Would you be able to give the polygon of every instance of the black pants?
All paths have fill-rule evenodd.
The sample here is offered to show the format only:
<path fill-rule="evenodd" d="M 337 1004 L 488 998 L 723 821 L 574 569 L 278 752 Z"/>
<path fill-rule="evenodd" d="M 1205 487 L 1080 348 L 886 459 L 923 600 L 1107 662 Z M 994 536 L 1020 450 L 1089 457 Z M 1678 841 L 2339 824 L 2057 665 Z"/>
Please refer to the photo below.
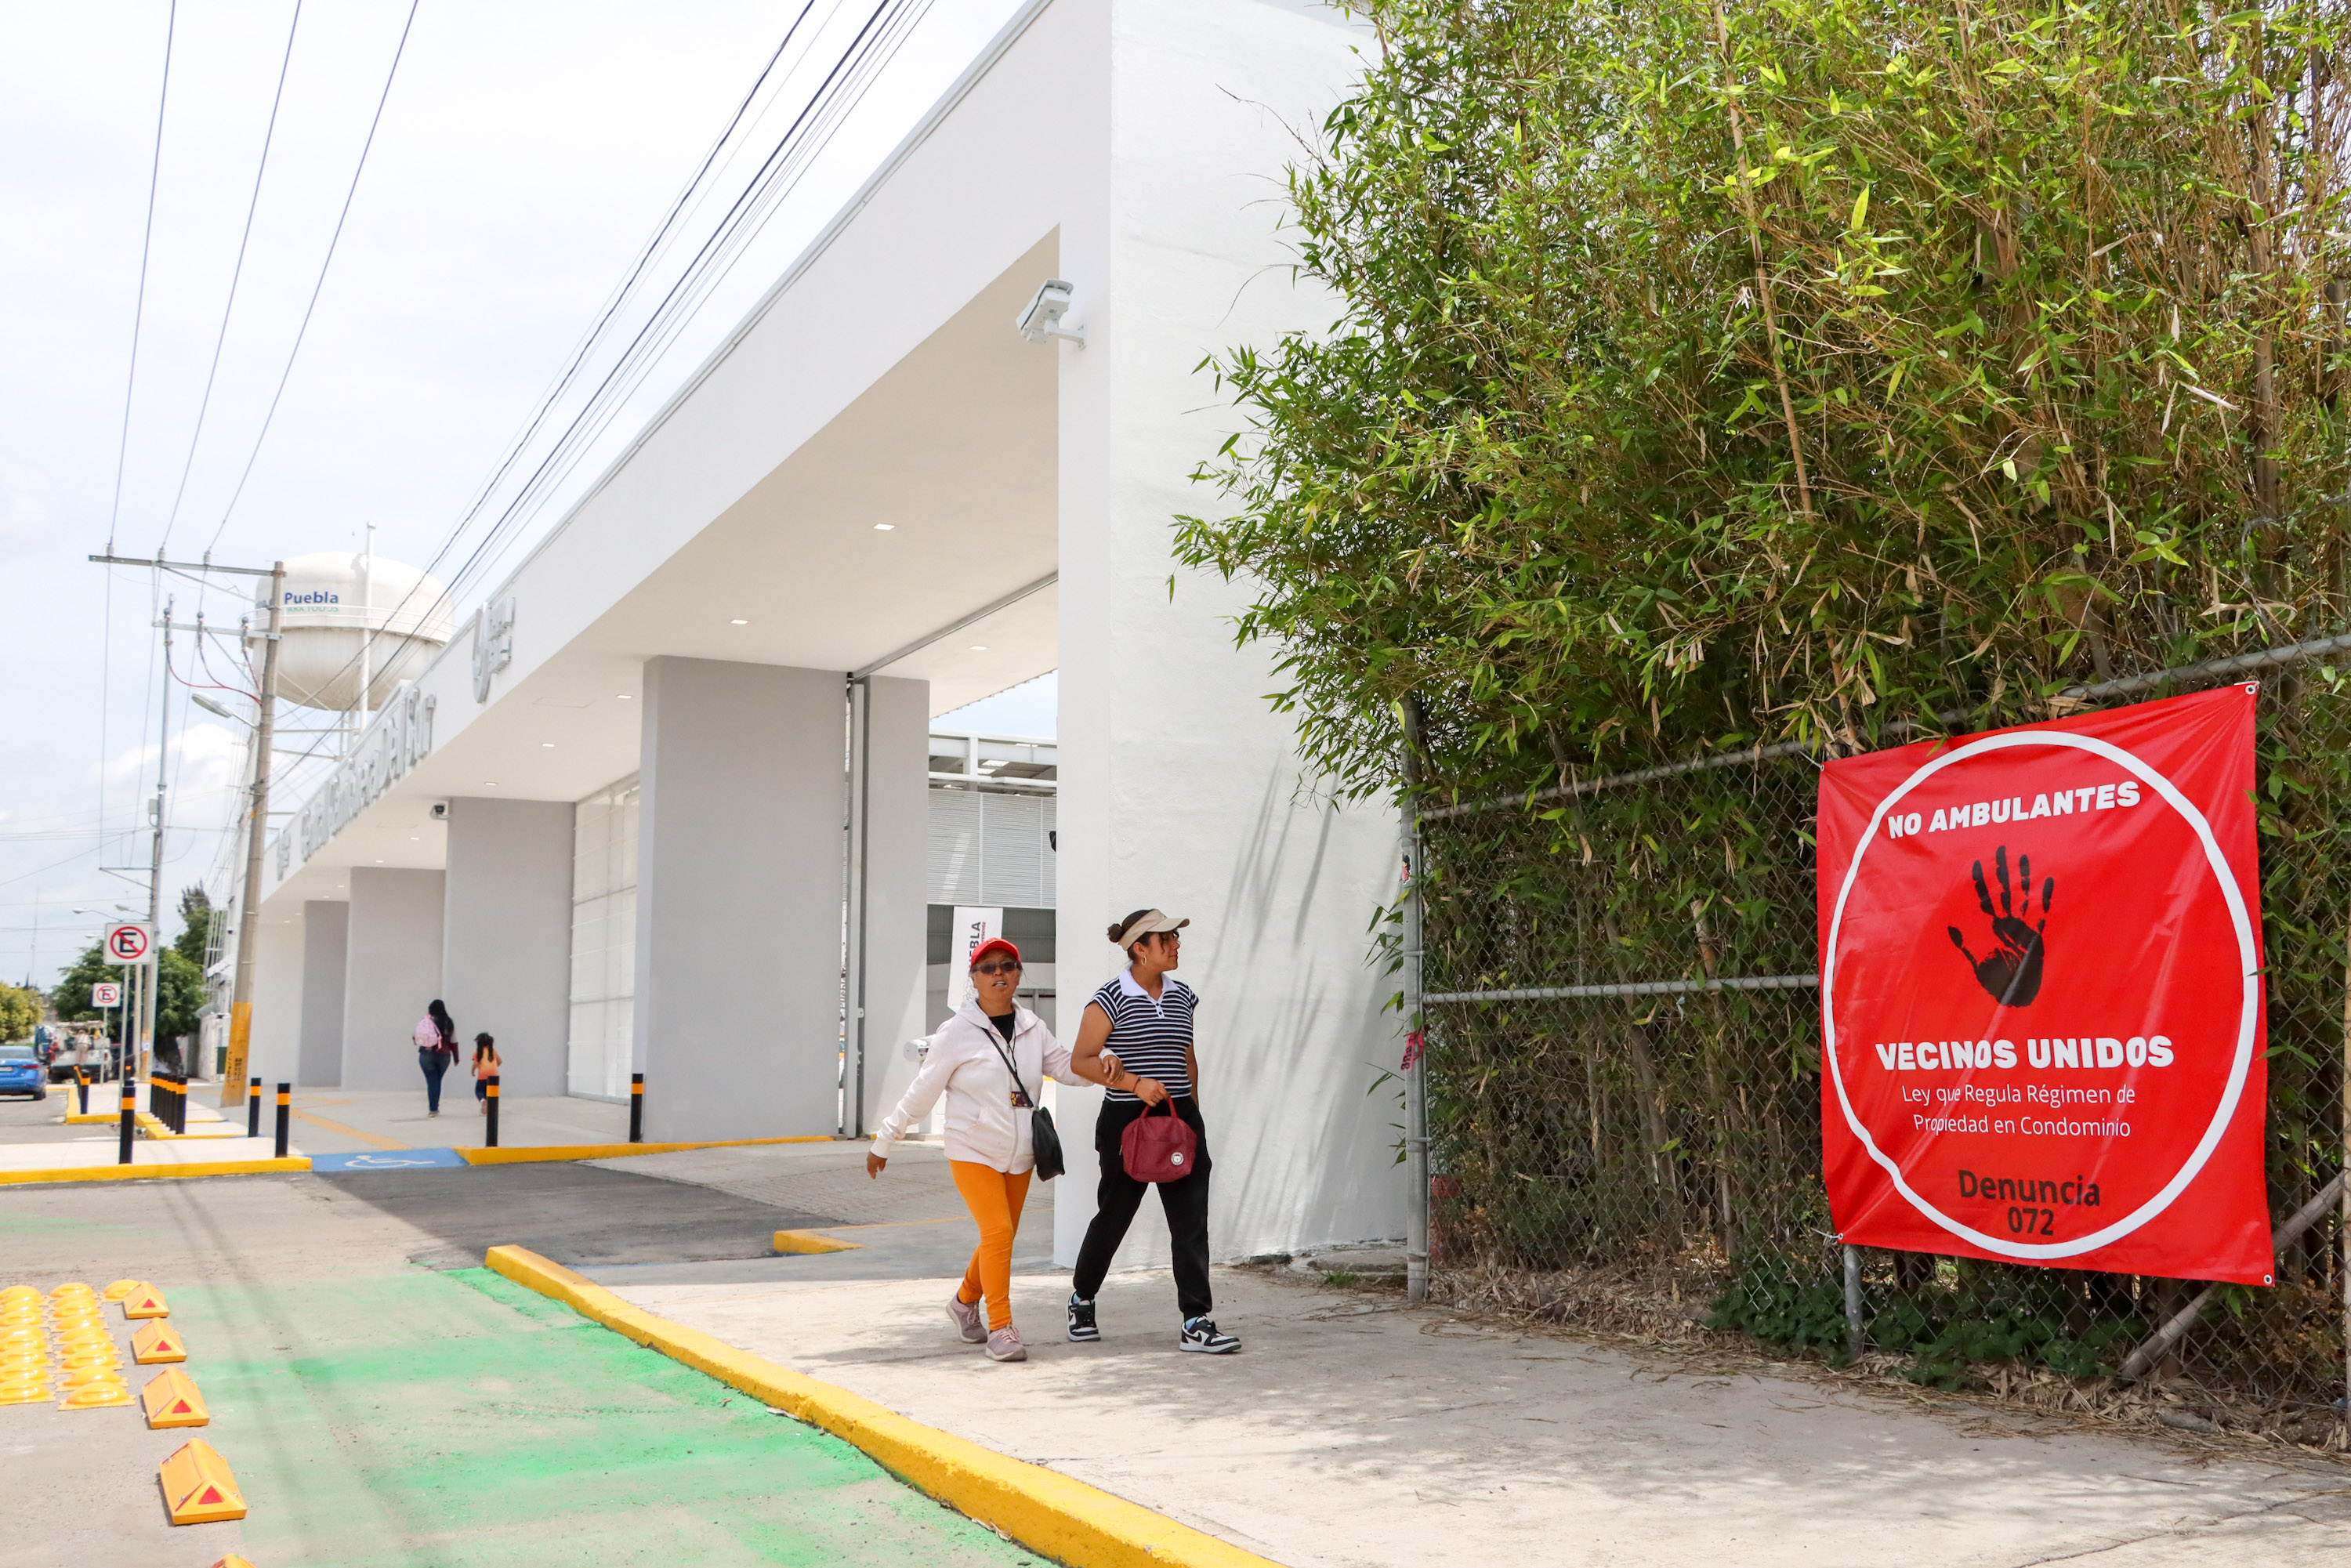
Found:
<path fill-rule="evenodd" d="M 1138 1102 L 1104 1102 L 1097 1120 L 1094 1143 L 1100 1165 L 1096 1214 L 1091 1221 L 1072 1278 L 1072 1291 L 1082 1300 L 1093 1300 L 1146 1192 L 1156 1185 L 1170 1235 L 1179 1311 L 1186 1320 L 1209 1314 L 1213 1309 L 1209 1281 L 1207 1222 L 1211 1164 L 1206 1130 L 1195 1101 L 1186 1096 L 1173 1100 L 1176 1113 L 1193 1128 L 1199 1140 L 1194 1173 L 1175 1182 L 1151 1184 L 1136 1181 L 1125 1173 L 1120 1143 L 1124 1129 L 1146 1109 Z"/>

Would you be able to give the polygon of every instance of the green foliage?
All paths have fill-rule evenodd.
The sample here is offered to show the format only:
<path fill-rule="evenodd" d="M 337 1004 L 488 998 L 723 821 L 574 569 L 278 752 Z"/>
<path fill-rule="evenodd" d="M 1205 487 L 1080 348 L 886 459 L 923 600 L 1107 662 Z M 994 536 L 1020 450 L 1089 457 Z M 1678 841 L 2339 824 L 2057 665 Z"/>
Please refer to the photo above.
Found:
<path fill-rule="evenodd" d="M 1337 326 L 1213 361 L 1255 427 L 1200 473 L 1223 489 L 1228 515 L 1183 520 L 1180 557 L 1258 585 L 1238 634 L 1276 643 L 1308 753 L 1357 790 L 1392 785 L 1400 698 L 1426 699 L 1428 766 L 1439 786 L 1494 788 L 1792 735 L 1872 740 L 1895 719 L 1929 727 L 2044 715 L 2067 685 L 2286 640 L 2341 622 L 2346 606 L 2343 307 L 2326 287 L 2346 267 L 2342 91 L 2317 109 L 2313 82 L 2347 52 L 2344 7 L 2304 0 L 2222 15 L 2147 0 L 2008 0 L 1952 9 L 1868 0 L 1775 0 L 1719 12 L 1699 0 L 1373 0 L 1382 49 L 1290 184 L 1303 273 L 1338 294 Z"/>
<path fill-rule="evenodd" d="M 42 1001 L 37 992 L 0 985 L 0 1041 L 16 1041 L 29 1039 L 42 1017 Z"/>
<path fill-rule="evenodd" d="M 222 913 L 213 905 L 208 894 L 200 884 L 183 888 L 179 906 L 183 921 L 182 930 L 172 945 L 173 949 L 202 970 L 208 956 L 214 926 Z"/>

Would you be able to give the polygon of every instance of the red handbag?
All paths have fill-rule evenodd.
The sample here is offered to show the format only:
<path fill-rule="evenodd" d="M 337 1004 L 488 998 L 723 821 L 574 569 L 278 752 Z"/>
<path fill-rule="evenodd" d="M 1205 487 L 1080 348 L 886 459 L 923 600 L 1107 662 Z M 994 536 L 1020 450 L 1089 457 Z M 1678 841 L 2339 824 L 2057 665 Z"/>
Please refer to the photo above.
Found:
<path fill-rule="evenodd" d="M 1174 1113 L 1172 1098 L 1160 1103 L 1168 1113 L 1164 1120 L 1153 1118 L 1149 1105 L 1122 1134 L 1122 1158 L 1126 1174 L 1133 1179 L 1146 1183 L 1167 1183 L 1191 1176 L 1196 1161 L 1197 1137 L 1191 1126 Z"/>

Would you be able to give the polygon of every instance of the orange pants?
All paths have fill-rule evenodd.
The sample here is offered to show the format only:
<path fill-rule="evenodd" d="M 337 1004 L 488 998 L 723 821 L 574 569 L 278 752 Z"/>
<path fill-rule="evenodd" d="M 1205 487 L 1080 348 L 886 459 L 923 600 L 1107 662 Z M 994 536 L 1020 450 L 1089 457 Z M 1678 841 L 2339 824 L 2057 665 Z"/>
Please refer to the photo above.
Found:
<path fill-rule="evenodd" d="M 980 1163 L 951 1160 L 952 1176 L 979 1230 L 979 1240 L 956 1298 L 968 1304 L 986 1297 L 991 1332 L 1010 1325 L 1009 1269 L 1012 1249 L 1024 1201 L 1033 1173 L 1004 1174 Z"/>

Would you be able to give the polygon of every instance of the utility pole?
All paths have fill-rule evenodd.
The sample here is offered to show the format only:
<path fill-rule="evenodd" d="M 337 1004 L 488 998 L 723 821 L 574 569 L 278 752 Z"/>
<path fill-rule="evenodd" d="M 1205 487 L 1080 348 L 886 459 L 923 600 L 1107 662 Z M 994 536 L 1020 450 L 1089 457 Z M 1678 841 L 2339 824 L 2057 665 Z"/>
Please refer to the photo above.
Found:
<path fill-rule="evenodd" d="M 159 698 L 159 750 L 155 792 L 149 804 L 152 828 L 148 924 L 152 937 L 147 961 L 150 967 L 149 983 L 142 988 L 139 1028 L 139 1061 L 142 1077 L 151 1070 L 158 1013 L 162 934 L 160 915 L 161 877 L 165 836 L 165 803 L 168 777 L 168 716 L 171 690 L 171 634 L 169 630 L 173 601 L 167 597 L 163 604 L 164 650 L 162 689 Z"/>
<path fill-rule="evenodd" d="M 225 1107 L 242 1104 L 245 1097 L 255 948 L 257 930 L 262 857 L 266 829 L 279 642 L 282 630 L 284 565 L 282 559 L 267 569 L 223 566 L 207 560 L 193 562 L 117 556 L 110 552 L 88 558 L 92 563 L 140 567 L 160 571 L 267 578 L 270 581 L 269 621 L 265 638 L 264 666 L 255 734 L 255 761 L 246 863 L 238 924 L 238 950 L 233 997 L 230 1048 L 220 1103 Z M 160 861 L 151 885 L 151 919 L 160 884 Z"/>
<path fill-rule="evenodd" d="M 242 1104 L 246 1094 L 251 1026 L 251 1008 L 263 860 L 267 822 L 278 664 L 282 629 L 284 565 L 280 559 L 271 569 L 269 614 L 264 639 L 263 668 L 254 745 L 255 753 L 246 858 L 237 929 L 237 948 L 232 998 L 230 1039 L 220 1102 L 224 1109 Z"/>

